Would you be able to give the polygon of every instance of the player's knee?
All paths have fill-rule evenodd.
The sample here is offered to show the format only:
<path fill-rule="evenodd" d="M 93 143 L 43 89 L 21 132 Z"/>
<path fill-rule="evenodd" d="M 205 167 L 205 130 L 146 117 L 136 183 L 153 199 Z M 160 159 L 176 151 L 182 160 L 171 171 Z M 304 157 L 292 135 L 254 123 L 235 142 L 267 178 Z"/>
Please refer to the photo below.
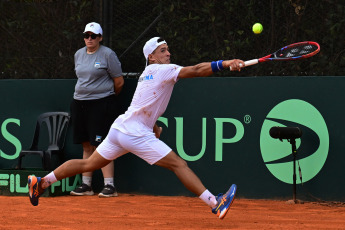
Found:
<path fill-rule="evenodd" d="M 188 167 L 188 165 L 186 161 L 181 158 L 179 158 L 179 166 L 182 167 Z"/>
<path fill-rule="evenodd" d="M 171 165 L 171 169 L 172 171 L 179 170 L 179 169 L 188 167 L 188 165 L 186 161 L 181 158 L 177 156 L 174 161 L 173 161 Z"/>
<path fill-rule="evenodd" d="M 95 170 L 96 170 L 95 166 L 92 162 L 92 159 L 91 161 L 89 157 L 88 159 L 84 159 L 83 161 L 83 165 L 82 168 L 83 166 L 83 171 L 86 172 L 91 172 Z"/>
<path fill-rule="evenodd" d="M 188 167 L 187 162 L 181 158 L 175 153 L 172 150 L 167 156 L 155 163 L 157 165 L 168 169 L 175 172 L 176 171 L 183 168 Z"/>

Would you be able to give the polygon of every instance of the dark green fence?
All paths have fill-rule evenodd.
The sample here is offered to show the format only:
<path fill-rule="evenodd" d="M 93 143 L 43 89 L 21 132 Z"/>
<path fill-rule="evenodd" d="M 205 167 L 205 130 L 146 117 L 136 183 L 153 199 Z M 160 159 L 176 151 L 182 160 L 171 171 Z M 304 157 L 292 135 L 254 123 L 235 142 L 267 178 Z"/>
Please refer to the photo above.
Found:
<path fill-rule="evenodd" d="M 235 76 L 345 76 L 345 39 L 345 5 L 343 0 L 321 0 L 317 1 L 299 0 L 284 0 L 280 1 L 268 0 L 229 0 L 225 1 L 209 0 L 173 0 L 169 1 L 147 0 L 76 0 L 70 1 L 48 0 L 18 0 L 16 1 L 0 1 L 0 39 L 3 43 L 0 55 L 0 78 L 5 79 L 22 78 L 28 79 L 47 78 L 52 79 L 75 78 L 73 56 L 76 51 L 85 45 L 82 35 L 85 25 L 92 21 L 100 22 L 104 30 L 104 45 L 109 46 L 119 55 L 124 73 L 137 73 L 143 70 L 145 63 L 142 48 L 146 41 L 153 36 L 163 36 L 169 44 L 173 62 L 184 66 L 196 64 L 200 62 L 220 59 L 237 58 L 245 60 L 256 58 L 269 54 L 288 44 L 311 40 L 320 43 L 321 49 L 317 59 L 313 58 L 303 62 L 294 62 L 272 65 L 259 65 Z M 264 29 L 258 36 L 252 32 L 252 25 L 257 22 L 262 23 Z"/>

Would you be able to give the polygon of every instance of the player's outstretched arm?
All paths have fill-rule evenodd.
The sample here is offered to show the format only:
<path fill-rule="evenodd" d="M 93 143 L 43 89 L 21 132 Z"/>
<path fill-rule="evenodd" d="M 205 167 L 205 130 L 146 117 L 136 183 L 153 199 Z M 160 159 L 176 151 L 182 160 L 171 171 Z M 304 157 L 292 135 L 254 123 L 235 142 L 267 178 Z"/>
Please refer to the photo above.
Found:
<path fill-rule="evenodd" d="M 192 66 L 183 67 L 180 72 L 178 78 L 182 78 L 203 77 L 212 75 L 214 73 L 223 69 L 229 69 L 230 65 L 231 67 L 231 71 L 239 71 L 241 70 L 241 66 L 245 66 L 244 62 L 242 60 L 236 59 L 232 59 L 234 60 L 230 60 L 211 62 L 206 62 L 202 63 Z"/>

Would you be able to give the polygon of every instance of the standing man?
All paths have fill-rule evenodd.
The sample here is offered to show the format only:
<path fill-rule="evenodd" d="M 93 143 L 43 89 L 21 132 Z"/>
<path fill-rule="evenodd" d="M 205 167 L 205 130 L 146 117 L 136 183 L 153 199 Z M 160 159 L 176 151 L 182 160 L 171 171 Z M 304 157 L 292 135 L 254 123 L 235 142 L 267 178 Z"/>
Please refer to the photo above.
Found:
<path fill-rule="evenodd" d="M 147 41 L 143 49 L 146 60 L 147 66 L 139 79 L 131 104 L 126 112 L 115 120 L 107 136 L 100 146 L 94 152 L 89 159 L 77 160 L 71 160 L 66 162 L 55 170 L 43 178 L 32 176 L 28 176 L 29 195 L 32 205 L 38 205 L 38 199 L 45 189 L 57 181 L 86 171 L 91 171 L 103 167 L 113 160 L 129 152 L 133 153 L 147 162 L 152 165 L 154 164 L 168 169 L 175 173 L 179 179 L 187 189 L 196 195 L 210 207 L 213 213 L 217 215 L 220 219 L 224 218 L 230 207 L 235 197 L 237 187 L 234 183 L 226 193 L 215 196 L 207 189 L 204 186 L 200 180 L 183 159 L 178 156 L 172 149 L 159 139 L 162 129 L 156 125 L 157 119 L 163 114 L 166 109 L 172 93 L 174 85 L 179 79 L 197 77 L 202 77 L 211 75 L 215 72 L 231 67 L 232 71 L 241 69 L 241 66 L 245 66 L 244 62 L 236 59 L 234 60 L 217 61 L 201 63 L 193 66 L 184 67 L 173 64 L 170 64 L 170 54 L 168 46 L 165 40 L 159 37 L 155 37 Z"/>
<path fill-rule="evenodd" d="M 85 46 L 77 51 L 74 56 L 75 64 L 75 71 L 78 79 L 76 85 L 72 103 L 71 104 L 71 113 L 74 137 L 74 144 L 82 144 L 83 150 L 83 159 L 87 159 L 92 155 L 96 148 L 104 139 L 108 133 L 109 127 L 119 114 L 117 95 L 121 92 L 124 82 L 120 61 L 113 50 L 100 44 L 103 38 L 102 36 L 103 32 L 101 27 L 98 23 L 92 22 L 87 24 L 83 33 Z M 110 197 L 117 196 L 117 192 L 114 184 L 114 164 L 112 161 L 105 165 L 102 169 L 104 180 L 104 189 L 97 195 L 100 197 Z M 72 195 L 93 195 L 94 193 L 91 187 L 92 179 L 92 171 L 83 172 L 82 179 L 82 184 L 74 190 L 69 193 Z"/>

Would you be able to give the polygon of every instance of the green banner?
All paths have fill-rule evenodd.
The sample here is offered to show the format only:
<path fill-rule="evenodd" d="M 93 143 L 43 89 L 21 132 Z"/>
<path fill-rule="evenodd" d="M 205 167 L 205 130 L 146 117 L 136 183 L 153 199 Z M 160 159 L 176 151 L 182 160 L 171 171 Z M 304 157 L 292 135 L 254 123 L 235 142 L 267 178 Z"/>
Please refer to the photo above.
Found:
<path fill-rule="evenodd" d="M 15 196 L 27 196 L 29 191 L 28 186 L 28 175 L 34 175 L 40 177 L 45 176 L 48 172 L 35 169 L 29 170 L 14 170 L 8 169 L 10 170 L 0 170 L 0 195 Z M 81 183 L 81 175 L 77 175 L 72 177 L 63 179 L 60 181 L 58 181 L 48 188 L 42 196 L 54 196 L 69 195 L 70 191 L 74 190 L 77 185 Z"/>
<path fill-rule="evenodd" d="M 297 197 L 307 198 L 308 194 L 327 200 L 345 200 L 345 196 L 342 191 L 345 187 L 342 177 L 345 173 L 344 161 L 345 137 L 342 130 L 344 109 L 342 105 L 344 97 L 341 87 L 345 84 L 345 77 L 250 77 L 246 78 L 204 78 L 179 80 L 175 87 L 171 100 L 166 112 L 157 122 L 163 127 L 162 140 L 184 159 L 200 178 L 208 189 L 215 194 L 226 191 L 232 183 L 238 184 L 238 196 L 249 198 L 292 198 L 293 168 L 293 158 L 291 144 L 286 140 L 273 139 L 268 133 L 272 126 L 288 127 L 299 127 L 304 135 L 296 140 L 297 158 Z M 4 96 L 0 103 L 2 110 L 0 117 L 0 168 L 12 168 L 16 163 L 16 159 L 21 149 L 28 147 L 31 141 L 36 118 L 41 112 L 56 111 L 69 111 L 69 106 L 73 93 L 75 80 L 1 80 L 0 89 Z M 127 154 L 115 161 L 115 182 L 119 192 L 165 195 L 192 195 L 183 186 L 172 172 L 146 163 L 132 154 Z M 136 79 L 126 79 L 121 99 L 123 103 L 123 111 L 128 106 L 136 86 Z M 81 147 L 72 143 L 71 132 L 68 133 L 66 147 L 66 159 L 81 158 Z M 99 172 L 94 184 L 102 186 L 103 180 Z"/>

